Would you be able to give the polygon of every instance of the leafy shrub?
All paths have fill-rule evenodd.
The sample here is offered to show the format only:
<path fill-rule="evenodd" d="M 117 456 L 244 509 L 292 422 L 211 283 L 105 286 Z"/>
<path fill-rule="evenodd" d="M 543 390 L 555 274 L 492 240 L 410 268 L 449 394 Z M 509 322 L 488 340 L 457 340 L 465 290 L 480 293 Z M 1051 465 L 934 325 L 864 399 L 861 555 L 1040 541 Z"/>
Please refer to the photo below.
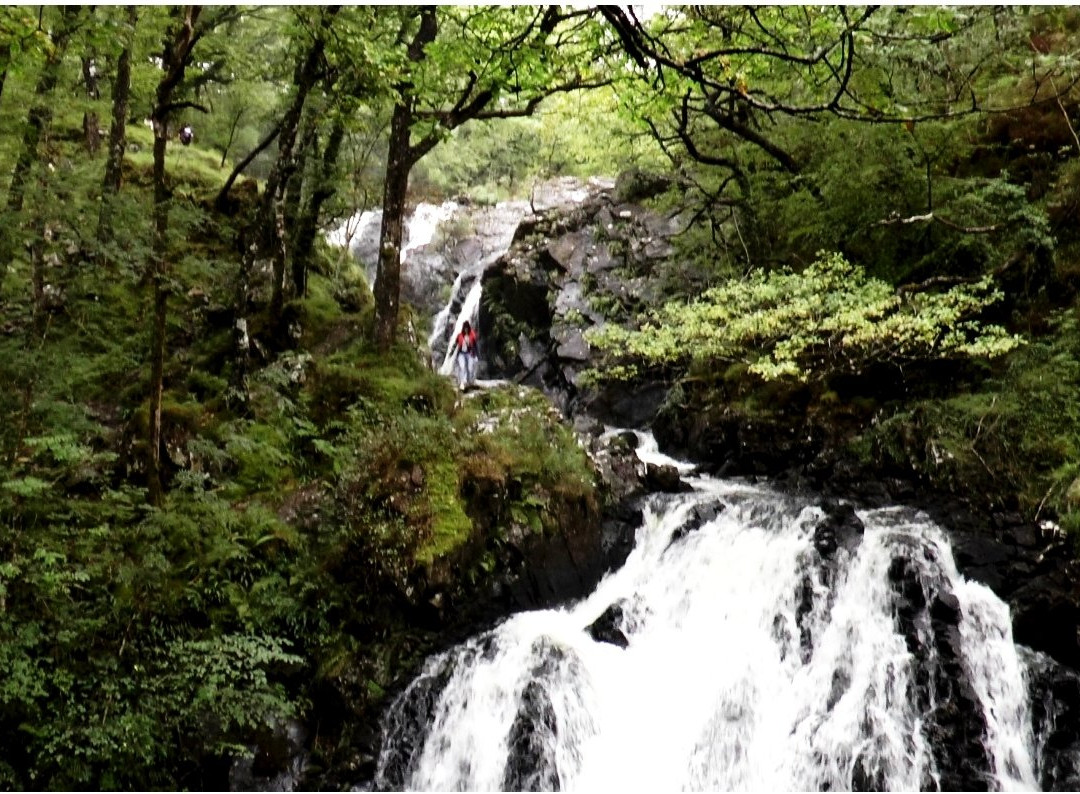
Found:
<path fill-rule="evenodd" d="M 617 379 L 635 376 L 639 366 L 683 368 L 697 363 L 712 368 L 736 362 L 748 363 L 750 372 L 766 380 L 792 378 L 801 381 L 827 378 L 838 373 L 857 373 L 870 363 L 973 357 L 993 358 L 1015 348 L 1021 341 L 999 326 L 980 324 L 978 314 L 1001 297 L 988 277 L 938 293 L 899 293 L 885 282 L 867 277 L 864 271 L 837 254 L 823 256 L 799 274 L 788 270 L 768 272 L 757 270 L 744 279 L 730 280 L 688 303 L 672 302 L 645 317 L 638 331 L 609 325 L 590 336 L 590 342 L 608 355 L 615 365 L 592 376 Z"/>

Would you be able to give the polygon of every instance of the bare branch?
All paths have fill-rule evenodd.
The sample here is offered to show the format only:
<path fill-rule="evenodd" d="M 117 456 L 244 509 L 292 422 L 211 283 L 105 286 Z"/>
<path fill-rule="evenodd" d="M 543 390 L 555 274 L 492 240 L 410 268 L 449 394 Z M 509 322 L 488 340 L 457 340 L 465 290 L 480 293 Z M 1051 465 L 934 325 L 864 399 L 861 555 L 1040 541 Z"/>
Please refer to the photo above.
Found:
<path fill-rule="evenodd" d="M 180 101 L 168 103 L 160 108 L 161 112 L 166 113 L 171 113 L 174 111 L 185 109 L 193 109 L 205 114 L 210 112 L 206 106 L 193 101 Z"/>
<path fill-rule="evenodd" d="M 918 223 L 924 223 L 937 222 L 949 228 L 968 234 L 985 234 L 995 232 L 1002 228 L 1007 224 L 996 224 L 981 226 L 963 226 L 940 216 L 933 212 L 905 217 L 901 217 L 897 214 L 873 224 L 875 226 L 908 225 Z"/>

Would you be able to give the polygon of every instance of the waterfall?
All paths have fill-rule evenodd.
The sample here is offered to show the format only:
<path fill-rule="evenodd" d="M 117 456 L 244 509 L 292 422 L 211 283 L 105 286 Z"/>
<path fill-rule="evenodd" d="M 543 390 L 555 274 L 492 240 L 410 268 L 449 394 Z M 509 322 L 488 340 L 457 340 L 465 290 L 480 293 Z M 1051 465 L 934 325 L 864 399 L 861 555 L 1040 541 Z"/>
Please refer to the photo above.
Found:
<path fill-rule="evenodd" d="M 374 286 L 382 219 L 382 209 L 361 211 L 342 222 L 338 227 L 327 234 L 327 243 L 342 248 L 348 243 L 353 254 L 364 266 L 367 279 Z M 405 264 L 412 253 L 430 244 L 434 238 L 440 224 L 453 216 L 462 208 L 456 202 L 448 201 L 438 205 L 421 203 L 405 217 L 400 259 Z"/>
<path fill-rule="evenodd" d="M 596 193 L 613 189 L 614 181 L 596 177 L 585 182 L 572 177 L 562 177 L 536 185 L 530 201 L 520 200 L 501 201 L 490 207 L 450 201 L 437 205 L 421 203 L 406 217 L 401 253 L 402 269 L 402 297 L 422 309 L 430 310 L 435 316 L 428 340 L 432 366 L 444 375 L 451 374 L 454 363 L 449 347 L 466 319 L 477 328 L 483 272 L 509 250 L 519 224 L 535 212 L 578 205 Z M 382 210 L 366 210 L 344 221 L 326 236 L 330 244 L 342 247 L 348 244 L 354 257 L 363 264 L 369 284 L 374 285 L 382 217 Z M 438 229 L 449 221 L 461 228 L 439 240 Z M 449 300 L 444 297 L 449 284 Z"/>
<path fill-rule="evenodd" d="M 840 527 L 822 505 L 764 487 L 694 475 L 681 465 L 693 492 L 652 497 L 624 567 L 607 575 L 588 598 L 565 608 L 519 613 L 493 629 L 427 661 L 421 675 L 396 698 L 385 719 L 376 786 L 417 790 L 887 790 L 950 789 L 1035 790 L 1042 784 L 1075 781 L 1079 758 L 1059 752 L 1051 761 L 1057 773 L 1048 777 L 1044 753 L 1054 744 L 1055 709 L 1064 687 L 1077 683 L 1047 658 L 1014 644 L 1008 608 L 987 588 L 958 574 L 946 533 L 923 515 L 906 507 L 857 511 Z M 677 463 L 658 452 L 651 437 L 641 433 L 640 457 L 658 463 Z"/>

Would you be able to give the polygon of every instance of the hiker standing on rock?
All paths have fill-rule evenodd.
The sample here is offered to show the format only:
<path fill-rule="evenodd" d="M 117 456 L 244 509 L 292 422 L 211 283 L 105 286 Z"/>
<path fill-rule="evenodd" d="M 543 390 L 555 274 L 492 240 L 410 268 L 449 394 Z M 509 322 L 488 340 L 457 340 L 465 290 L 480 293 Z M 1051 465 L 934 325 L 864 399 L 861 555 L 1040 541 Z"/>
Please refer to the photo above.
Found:
<path fill-rule="evenodd" d="M 462 328 L 455 341 L 460 387 L 463 391 L 474 383 L 478 358 L 477 349 L 477 336 L 467 319 L 463 324 Z"/>

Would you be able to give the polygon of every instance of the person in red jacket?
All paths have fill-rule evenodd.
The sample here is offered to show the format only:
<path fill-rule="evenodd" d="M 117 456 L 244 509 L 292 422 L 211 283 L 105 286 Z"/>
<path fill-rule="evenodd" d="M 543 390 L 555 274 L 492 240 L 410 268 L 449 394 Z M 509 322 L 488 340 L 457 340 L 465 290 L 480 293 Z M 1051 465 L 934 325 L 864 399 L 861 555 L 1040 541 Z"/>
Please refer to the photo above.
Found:
<path fill-rule="evenodd" d="M 460 386 L 463 391 L 475 381 L 478 357 L 476 332 L 471 327 L 470 323 L 466 319 L 455 341 Z"/>

